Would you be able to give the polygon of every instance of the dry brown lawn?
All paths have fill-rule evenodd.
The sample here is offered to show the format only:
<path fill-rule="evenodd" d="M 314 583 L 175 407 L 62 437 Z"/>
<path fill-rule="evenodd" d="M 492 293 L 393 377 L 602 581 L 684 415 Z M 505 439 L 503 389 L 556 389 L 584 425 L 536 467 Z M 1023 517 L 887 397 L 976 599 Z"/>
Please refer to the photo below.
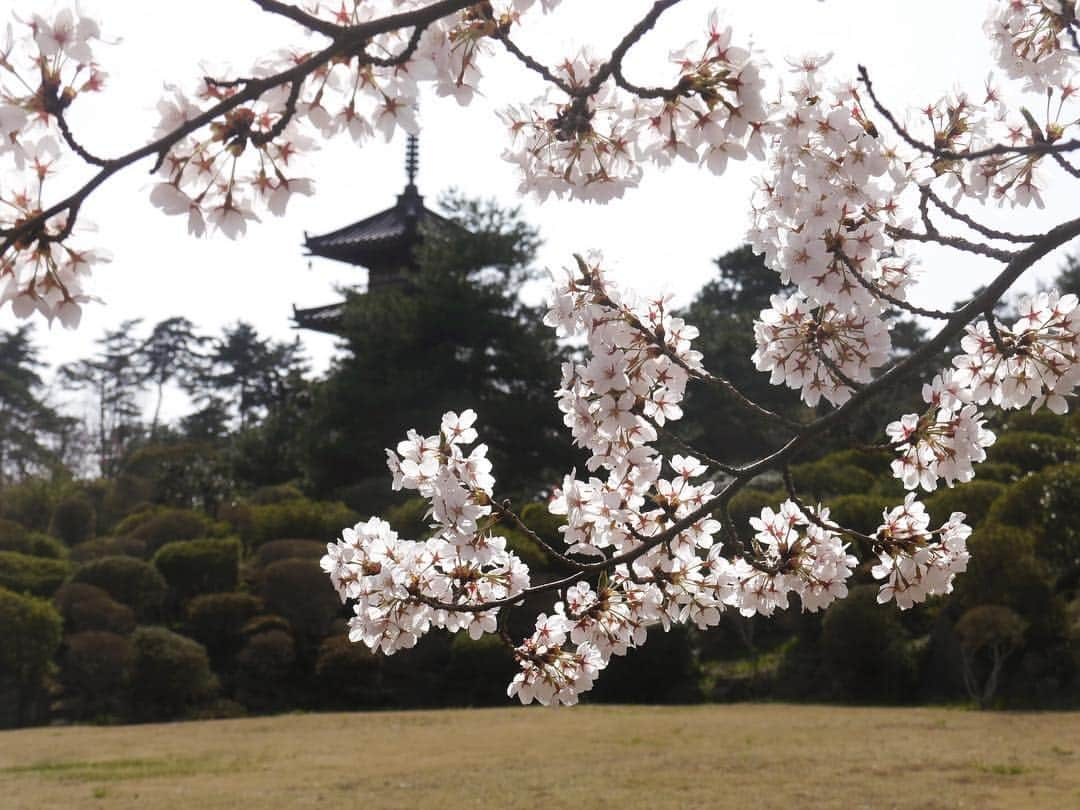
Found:
<path fill-rule="evenodd" d="M 597 707 L 291 715 L 282 717 L 125 727 L 54 727 L 0 733 L 0 806 L 6 810 L 106 808 L 275 809 L 313 807 L 438 810 L 465 808 L 727 808 L 1037 808 L 1041 810 L 1080 809 L 1080 713 L 980 713 L 962 710 L 851 708 L 775 705 L 733 705 L 685 708 Z"/>

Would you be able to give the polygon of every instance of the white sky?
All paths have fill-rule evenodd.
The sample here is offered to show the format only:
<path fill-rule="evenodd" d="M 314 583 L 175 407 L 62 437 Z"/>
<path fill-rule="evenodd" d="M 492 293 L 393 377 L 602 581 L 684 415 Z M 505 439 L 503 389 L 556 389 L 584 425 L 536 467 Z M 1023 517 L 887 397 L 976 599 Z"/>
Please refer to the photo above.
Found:
<path fill-rule="evenodd" d="M 356 283 L 362 272 L 341 263 L 315 260 L 310 269 L 300 247 L 304 230 L 324 233 L 389 206 L 404 184 L 403 137 L 388 145 L 373 141 L 357 147 L 344 136 L 313 157 L 304 173 L 317 181 L 315 197 L 293 199 L 286 218 L 265 220 L 236 243 L 218 235 L 201 241 L 188 238 L 183 219 L 165 217 L 149 205 L 149 162 L 128 170 L 91 197 L 81 216 L 97 224 L 99 233 L 85 236 L 113 253 L 113 262 L 97 268 L 91 287 L 107 304 L 88 306 L 78 332 L 38 327 L 36 338 L 53 365 L 91 354 L 93 339 L 126 318 L 144 318 L 145 327 L 171 315 L 186 315 L 206 333 L 219 334 L 221 326 L 243 318 L 274 339 L 292 339 L 290 309 L 337 301 L 336 285 Z M 430 204 L 449 185 L 522 208 L 543 234 L 540 266 L 566 265 L 572 252 L 600 248 L 621 280 L 647 291 L 667 289 L 683 304 L 712 276 L 711 258 L 740 245 L 747 223 L 747 202 L 758 163 L 738 164 L 721 178 L 688 166 L 649 171 L 641 186 L 606 206 L 551 200 L 541 205 L 518 196 L 515 169 L 499 158 L 505 139 L 494 109 L 538 96 L 535 78 L 504 56 L 485 72 L 484 97 L 465 109 L 430 94 L 423 98 L 419 186 Z M 860 61 L 869 67 L 879 94 L 897 109 L 927 103 L 955 86 L 978 91 L 990 66 L 989 45 L 980 30 L 987 6 L 983 0 L 913 0 L 869 3 L 864 0 L 773 0 L 769 2 L 686 0 L 664 15 L 627 64 L 627 74 L 644 85 L 669 82 L 666 53 L 696 37 L 713 7 L 721 6 L 739 42 L 751 38 L 781 70 L 784 56 L 834 50 L 833 74 L 853 76 Z M 144 143 L 157 119 L 155 104 L 166 81 L 191 86 L 203 61 L 231 65 L 243 75 L 256 57 L 298 40 L 295 25 L 264 14 L 245 0 L 186 0 L 182 3 L 87 0 L 108 38 L 121 38 L 118 45 L 98 48 L 99 59 L 111 78 L 105 93 L 78 100 L 70 115 L 75 131 L 89 148 L 108 157 Z M 565 0 L 559 10 L 545 18 L 536 13 L 516 38 L 524 49 L 551 63 L 586 41 L 603 53 L 652 5 L 648 0 Z M 990 277 L 997 265 L 946 251 L 920 251 L 928 281 L 916 295 L 916 302 L 950 303 Z M 1049 212 L 991 211 L 990 216 L 1016 230 L 1043 230 L 1066 216 L 1069 190 L 1053 186 L 1047 196 Z M 335 348 L 332 337 L 300 332 L 317 370 L 325 368 Z M 43 10 L 49 3 L 15 1 L 20 10 Z M 1060 262 L 1060 254 L 1042 264 L 1041 275 L 1050 275 Z M 14 318 L 9 306 L 0 311 L 0 326 L 10 326 Z"/>

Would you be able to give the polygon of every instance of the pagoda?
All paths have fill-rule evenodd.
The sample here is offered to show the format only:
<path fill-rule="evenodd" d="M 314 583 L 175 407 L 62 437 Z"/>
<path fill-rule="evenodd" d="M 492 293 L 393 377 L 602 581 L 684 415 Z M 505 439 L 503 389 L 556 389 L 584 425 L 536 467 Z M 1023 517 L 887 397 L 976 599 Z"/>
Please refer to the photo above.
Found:
<path fill-rule="evenodd" d="M 432 230 L 461 231 L 460 226 L 425 207 L 415 183 L 418 166 L 418 142 L 416 136 L 409 134 L 406 149 L 406 165 L 407 183 L 394 206 L 334 231 L 320 235 L 305 234 L 304 246 L 308 256 L 317 256 L 345 262 L 368 270 L 367 294 L 391 287 L 408 288 L 417 267 L 414 252 L 424 235 Z M 336 334 L 341 332 L 345 301 L 304 309 L 293 306 L 294 327 Z"/>

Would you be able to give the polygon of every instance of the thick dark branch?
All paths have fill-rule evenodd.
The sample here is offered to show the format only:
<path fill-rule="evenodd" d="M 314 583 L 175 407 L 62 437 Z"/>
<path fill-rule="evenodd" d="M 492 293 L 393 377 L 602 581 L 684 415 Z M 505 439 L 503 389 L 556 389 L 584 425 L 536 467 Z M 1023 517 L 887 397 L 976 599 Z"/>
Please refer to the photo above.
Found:
<path fill-rule="evenodd" d="M 106 166 L 110 161 L 106 159 L 96 156 L 80 144 L 75 138 L 70 129 L 67 119 L 62 110 L 56 110 L 55 115 L 62 137 L 67 144 L 82 160 L 91 165 L 102 167 Z"/>
<path fill-rule="evenodd" d="M 275 0 L 252 0 L 256 5 L 265 11 L 285 17 L 312 31 L 320 33 L 334 39 L 346 29 L 333 23 L 318 18 L 293 5 Z"/>
<path fill-rule="evenodd" d="M 653 28 L 661 15 L 668 9 L 676 4 L 681 0 L 657 0 L 649 11 L 623 38 L 613 51 L 610 58 L 597 72 L 584 89 L 584 95 L 591 95 L 596 92 L 608 77 L 617 74 L 620 78 L 622 62 L 630 48 L 638 42 L 647 32 Z M 649 94 L 643 88 L 642 93 Z"/>
<path fill-rule="evenodd" d="M 573 96 L 580 92 L 580 88 L 575 88 L 563 79 L 552 72 L 549 68 L 521 50 L 509 37 L 507 32 L 501 32 L 495 36 L 510 53 L 529 69 L 535 72 L 547 81 L 553 84 L 568 95 Z"/>

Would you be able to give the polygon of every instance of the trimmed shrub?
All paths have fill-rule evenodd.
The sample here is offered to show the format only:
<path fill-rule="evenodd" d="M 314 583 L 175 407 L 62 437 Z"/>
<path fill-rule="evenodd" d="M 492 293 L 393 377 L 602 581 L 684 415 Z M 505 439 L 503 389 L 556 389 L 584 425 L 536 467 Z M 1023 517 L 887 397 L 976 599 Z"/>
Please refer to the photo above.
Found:
<path fill-rule="evenodd" d="M 61 499 L 54 508 L 50 522 L 49 533 L 60 538 L 65 543 L 70 546 L 86 541 L 94 536 L 96 528 L 96 511 L 90 499 L 84 493 L 72 493 Z"/>
<path fill-rule="evenodd" d="M 368 650 L 364 644 L 350 642 L 347 635 L 338 635 L 322 640 L 315 666 L 315 673 L 321 705 L 325 708 L 355 708 L 381 706 L 386 698 L 382 686 L 382 669 L 380 657 Z"/>
<path fill-rule="evenodd" d="M 93 585 L 77 582 L 69 582 L 59 589 L 54 598 L 54 603 L 63 618 L 66 632 L 70 634 L 97 631 L 123 635 L 127 635 L 134 630 L 136 623 L 135 615 L 131 608 L 112 599 L 106 591 Z"/>
<path fill-rule="evenodd" d="M 852 494 L 840 496 L 829 501 L 830 519 L 836 522 L 843 527 L 853 529 L 868 535 L 873 535 L 882 523 L 883 517 L 883 509 L 890 505 L 880 496 Z"/>
<path fill-rule="evenodd" d="M 734 495 L 729 502 L 729 510 L 734 524 L 742 534 L 749 530 L 749 517 L 760 517 L 761 510 L 766 506 L 771 506 L 775 509 L 783 499 L 769 492 L 755 488 L 747 488 L 741 490 Z"/>
<path fill-rule="evenodd" d="M 963 512 L 966 516 L 966 523 L 974 528 L 984 521 L 993 503 L 1006 489 L 1005 485 L 992 481 L 985 481 L 976 479 L 952 488 L 941 488 L 925 497 L 924 502 L 936 526 L 946 520 L 952 512 Z"/>
<path fill-rule="evenodd" d="M 892 605 L 882 606 L 877 603 L 877 588 L 871 584 L 852 588 L 848 597 L 834 604 L 825 614 L 822 626 L 821 645 L 825 669 L 832 681 L 839 697 L 864 701 L 899 701 L 909 696 L 915 687 L 917 667 L 916 656 Z"/>
<path fill-rule="evenodd" d="M 162 607 L 168 588 L 161 574 L 151 565 L 141 560 L 129 557 L 117 556 L 104 558 L 86 563 L 77 569 L 72 580 L 98 586 L 104 590 L 114 599 L 132 608 L 139 620 L 156 617 Z"/>
<path fill-rule="evenodd" d="M 246 499 L 251 505 L 260 505 L 275 504 L 304 498 L 303 493 L 296 486 L 289 484 L 260 487 L 253 491 Z"/>
<path fill-rule="evenodd" d="M 327 577 L 317 563 L 305 560 L 291 559 L 272 563 L 263 570 L 261 578 L 261 591 L 268 608 L 286 618 L 297 634 L 316 638 L 325 636 L 342 609 L 340 599 Z"/>
<path fill-rule="evenodd" d="M 241 633 L 245 639 L 261 633 L 268 632 L 274 630 L 280 630 L 291 634 L 291 626 L 288 620 L 281 616 L 270 614 L 263 614 L 254 617 L 241 627 Z"/>
<path fill-rule="evenodd" d="M 989 461 L 978 464 L 976 471 L 976 480 L 985 481 L 992 481 L 1004 484 L 1009 484 L 1019 479 L 1023 474 L 1021 468 L 1015 464 Z"/>
<path fill-rule="evenodd" d="M 0 551 L 0 586 L 15 592 L 44 597 L 51 596 L 67 578 L 71 569 L 70 565 L 67 561 L 33 556 L 12 551 Z"/>
<path fill-rule="evenodd" d="M 464 632 L 455 633 L 450 648 L 450 658 L 446 671 L 446 702 L 459 705 L 502 705 L 505 701 L 507 684 L 515 674 L 513 654 L 497 636 L 488 634 L 475 641 Z"/>
<path fill-rule="evenodd" d="M 1027 471 L 1039 470 L 1047 466 L 1077 460 L 1078 450 L 1076 442 L 1060 436 L 1026 431 L 1008 431 L 999 435 L 994 445 L 987 450 L 989 459 L 997 463 L 1012 463 Z"/>
<path fill-rule="evenodd" d="M 0 701 L 0 726 L 20 725 L 36 720 L 44 708 L 42 679 L 60 643 L 62 631 L 62 621 L 56 610 L 47 601 L 21 595 L 0 587 L 0 625 L 2 636 L 0 647 L 0 685 L 11 685 L 13 693 L 0 688 L 0 695 L 11 695 L 12 701 Z"/>
<path fill-rule="evenodd" d="M 819 461 L 807 464 L 794 465 L 791 470 L 797 490 L 813 500 L 823 501 L 830 497 L 848 494 L 863 494 L 869 492 L 875 484 L 875 476 L 861 468 L 850 464 L 836 464 L 827 457 Z"/>
<path fill-rule="evenodd" d="M 212 520 L 204 514 L 192 510 L 158 507 L 137 513 L 120 522 L 115 528 L 115 534 L 122 536 L 129 536 L 142 540 L 146 543 L 147 553 L 151 554 L 167 543 L 183 540 L 222 536 L 227 533 L 227 526 Z"/>
<path fill-rule="evenodd" d="M 139 627 L 131 637 L 132 650 L 131 689 L 136 717 L 143 719 L 168 719 L 180 716 L 189 706 L 210 696 L 214 685 L 205 648 L 193 640 L 172 632 L 162 627 Z"/>
<path fill-rule="evenodd" d="M 270 541 L 260 546 L 254 556 L 257 567 L 262 568 L 279 560 L 292 559 L 301 559 L 317 563 L 326 552 L 327 543 L 316 540 L 290 539 L 283 539 Z"/>
<path fill-rule="evenodd" d="M 53 559 L 65 559 L 68 555 L 68 551 L 61 541 L 44 533 L 25 530 L 22 526 L 11 521 L 0 519 L 0 551 L 12 551 L 33 556 L 43 557 Z"/>
<path fill-rule="evenodd" d="M 289 677 L 296 659 L 296 646 L 290 633 L 280 630 L 271 630 L 256 634 L 249 638 L 236 658 L 237 699 L 247 707 L 258 710 L 266 710 L 280 706 L 287 698 Z"/>
<path fill-rule="evenodd" d="M 385 518 L 399 535 L 410 539 L 421 540 L 425 539 L 431 535 L 432 531 L 430 527 L 431 519 L 427 514 L 430 507 L 429 503 L 425 498 L 414 497 L 390 508 L 385 513 Z"/>
<path fill-rule="evenodd" d="M 94 719 L 119 713 L 130 677 L 133 657 L 133 647 L 128 638 L 111 632 L 89 631 L 68 635 L 65 640 L 63 652 L 60 657 L 61 677 L 69 710 L 80 719 Z"/>
<path fill-rule="evenodd" d="M 236 587 L 239 578 L 240 542 L 235 539 L 201 539 L 167 543 L 158 550 L 153 559 L 153 563 L 180 600 L 184 601 L 200 593 L 215 593 L 232 590 Z"/>
<path fill-rule="evenodd" d="M 146 554 L 146 545 L 144 541 L 130 537 L 117 537 L 113 538 L 99 538 L 81 543 L 70 550 L 70 557 L 73 561 L 81 563 L 112 556 L 128 556 L 143 559 Z"/>
<path fill-rule="evenodd" d="M 210 654 L 215 657 L 232 653 L 241 645 L 243 627 L 262 610 L 262 601 L 256 597 L 245 593 L 211 593 L 194 597 L 188 605 L 188 620 L 192 636 L 206 647 Z"/>
<path fill-rule="evenodd" d="M 297 499 L 274 504 L 249 506 L 238 528 L 246 548 L 256 548 L 269 541 L 287 538 L 312 538 L 327 543 L 339 536 L 343 528 L 354 525 L 358 520 L 358 514 L 340 502 L 321 502 L 304 499 Z"/>
<path fill-rule="evenodd" d="M 19 484 L 4 487 L 0 492 L 0 517 L 13 521 L 32 531 L 47 532 L 52 509 L 53 493 L 49 484 L 44 479 L 32 479 Z"/>
<path fill-rule="evenodd" d="M 1064 464 L 1045 469 L 1041 472 L 1024 478 L 1007 488 L 990 509 L 987 523 L 1009 525 L 1025 528 L 1034 532 L 1035 553 L 1049 564 L 1057 575 L 1075 569 L 1080 563 L 1080 464 Z"/>

